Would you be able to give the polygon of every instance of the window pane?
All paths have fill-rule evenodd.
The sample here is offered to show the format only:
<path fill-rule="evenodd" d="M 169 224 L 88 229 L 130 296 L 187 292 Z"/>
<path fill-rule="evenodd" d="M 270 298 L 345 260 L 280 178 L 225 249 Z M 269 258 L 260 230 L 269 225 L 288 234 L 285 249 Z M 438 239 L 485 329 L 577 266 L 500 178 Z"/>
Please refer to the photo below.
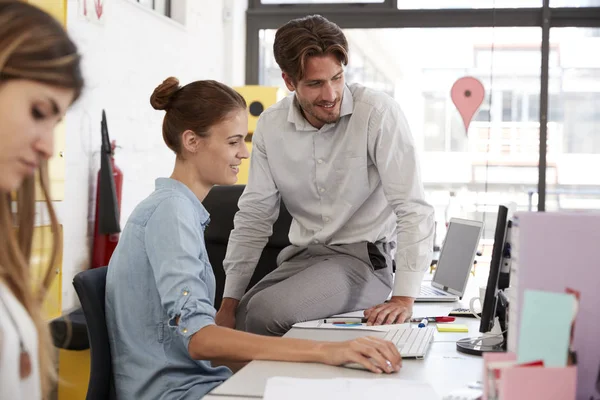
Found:
<path fill-rule="evenodd" d="M 398 0 L 398 9 L 445 9 L 476 8 L 523 8 L 542 7 L 542 0 L 454 0 L 450 1 L 446 0 Z M 557 1 L 570 1 L 568 0 L 554 0 Z"/>
<path fill-rule="evenodd" d="M 407 117 L 420 154 L 422 174 L 428 200 L 435 206 L 439 240 L 443 239 L 447 218 L 458 217 L 485 220 L 486 228 L 483 243 L 491 245 L 498 205 L 514 201 L 520 211 L 529 209 L 529 192 L 537 188 L 539 151 L 539 106 L 541 52 L 540 48 L 541 28 L 420 28 L 412 29 L 345 29 L 350 49 L 350 60 L 346 70 L 346 83 L 359 83 L 385 91 L 397 100 Z M 476 77 L 484 84 L 486 95 L 467 132 L 450 96 L 451 87 L 457 79 L 466 76 Z M 285 87 L 272 53 L 275 30 L 265 30 L 261 32 L 260 84 Z M 554 129 L 550 134 L 550 144 L 561 139 Z M 559 57 L 552 56 L 551 65 L 559 65 Z"/>
<path fill-rule="evenodd" d="M 383 3 L 385 0 L 261 0 L 261 4 L 306 4 L 310 3 L 317 4 L 329 4 L 352 3 Z"/>
<path fill-rule="evenodd" d="M 596 7 L 600 6 L 600 0 L 550 0 L 550 7 Z"/>
<path fill-rule="evenodd" d="M 163 15 L 170 16 L 169 1 L 167 0 L 154 0 L 154 7 L 157 12 Z"/>
<path fill-rule="evenodd" d="M 546 210 L 592 209 L 600 209 L 600 132 L 600 58 L 589 56 L 600 52 L 600 29 L 582 28 L 552 28 L 550 37 L 552 54 L 560 54 L 560 65 L 550 69 L 550 89 L 548 123 L 548 131 L 555 134 L 557 140 L 548 143 Z"/>
<path fill-rule="evenodd" d="M 153 0 L 138 0 L 138 3 L 149 8 L 153 8 Z"/>

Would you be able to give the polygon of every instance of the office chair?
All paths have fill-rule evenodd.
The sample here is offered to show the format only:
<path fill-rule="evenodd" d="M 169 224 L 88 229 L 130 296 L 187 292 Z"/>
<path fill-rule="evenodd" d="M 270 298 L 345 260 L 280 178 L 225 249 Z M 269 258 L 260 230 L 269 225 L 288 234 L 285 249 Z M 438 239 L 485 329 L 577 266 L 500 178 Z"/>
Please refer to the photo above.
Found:
<path fill-rule="evenodd" d="M 225 256 L 230 233 L 233 228 L 233 220 L 238 208 L 238 201 L 246 185 L 234 185 L 230 186 L 214 186 L 202 203 L 210 215 L 210 222 L 204 233 L 207 252 L 216 279 L 215 308 L 219 309 L 222 300 L 225 278 L 223 267 L 223 261 Z M 276 268 L 276 259 L 280 251 L 290 244 L 288 236 L 292 218 L 281 200 L 279 216 L 273 227 L 273 232 L 264 249 L 246 291 L 256 284 L 261 279 Z"/>
<path fill-rule="evenodd" d="M 86 400 L 112 400 L 116 399 L 113 377 L 111 355 L 105 316 L 105 292 L 107 267 L 101 267 L 80 272 L 73 278 L 73 285 L 80 300 L 86 321 L 91 353 L 91 368 Z"/>

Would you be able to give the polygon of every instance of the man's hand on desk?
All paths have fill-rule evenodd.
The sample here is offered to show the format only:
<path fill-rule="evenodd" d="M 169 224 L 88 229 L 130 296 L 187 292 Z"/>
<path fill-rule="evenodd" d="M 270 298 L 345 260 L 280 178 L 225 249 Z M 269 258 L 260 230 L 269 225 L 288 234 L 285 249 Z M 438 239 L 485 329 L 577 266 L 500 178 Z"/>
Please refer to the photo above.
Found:
<path fill-rule="evenodd" d="M 364 316 L 368 318 L 367 325 L 379 325 L 399 323 L 403 323 L 411 317 L 413 305 L 415 299 L 413 297 L 393 296 L 388 302 L 372 307 L 364 311 Z"/>
<path fill-rule="evenodd" d="M 236 312 L 239 300 L 231 298 L 223 298 L 220 308 L 217 313 L 215 319 L 215 323 L 219 326 L 235 329 L 236 323 Z"/>

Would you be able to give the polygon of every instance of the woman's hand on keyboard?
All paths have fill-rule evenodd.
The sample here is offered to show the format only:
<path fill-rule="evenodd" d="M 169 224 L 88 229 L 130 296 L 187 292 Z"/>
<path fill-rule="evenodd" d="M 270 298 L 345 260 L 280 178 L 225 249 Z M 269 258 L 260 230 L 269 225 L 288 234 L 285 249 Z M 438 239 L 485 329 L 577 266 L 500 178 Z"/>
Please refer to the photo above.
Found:
<path fill-rule="evenodd" d="M 390 373 L 397 372 L 401 367 L 401 357 L 397 348 L 392 342 L 373 337 L 363 337 L 354 340 L 339 342 L 327 342 L 323 344 L 323 363 L 331 365 L 341 365 L 351 363 L 357 363 L 362 365 L 367 369 L 378 374 L 383 372 Z"/>

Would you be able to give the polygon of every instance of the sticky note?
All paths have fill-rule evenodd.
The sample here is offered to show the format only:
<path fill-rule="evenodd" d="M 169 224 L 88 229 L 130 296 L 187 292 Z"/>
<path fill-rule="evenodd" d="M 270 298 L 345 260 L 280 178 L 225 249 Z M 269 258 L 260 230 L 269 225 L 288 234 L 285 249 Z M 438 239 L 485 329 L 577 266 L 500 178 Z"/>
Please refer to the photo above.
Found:
<path fill-rule="evenodd" d="M 456 324 L 452 323 L 450 324 L 447 323 L 443 324 L 437 324 L 437 331 L 440 332 L 468 332 L 468 326 L 464 324 Z"/>
<path fill-rule="evenodd" d="M 558 293 L 534 290 L 525 290 L 523 299 L 517 351 L 517 361 L 520 363 L 543 360 L 546 367 L 563 367 L 567 365 L 568 350 L 570 338 L 571 323 L 576 309 L 576 299 L 572 294 Z"/>

